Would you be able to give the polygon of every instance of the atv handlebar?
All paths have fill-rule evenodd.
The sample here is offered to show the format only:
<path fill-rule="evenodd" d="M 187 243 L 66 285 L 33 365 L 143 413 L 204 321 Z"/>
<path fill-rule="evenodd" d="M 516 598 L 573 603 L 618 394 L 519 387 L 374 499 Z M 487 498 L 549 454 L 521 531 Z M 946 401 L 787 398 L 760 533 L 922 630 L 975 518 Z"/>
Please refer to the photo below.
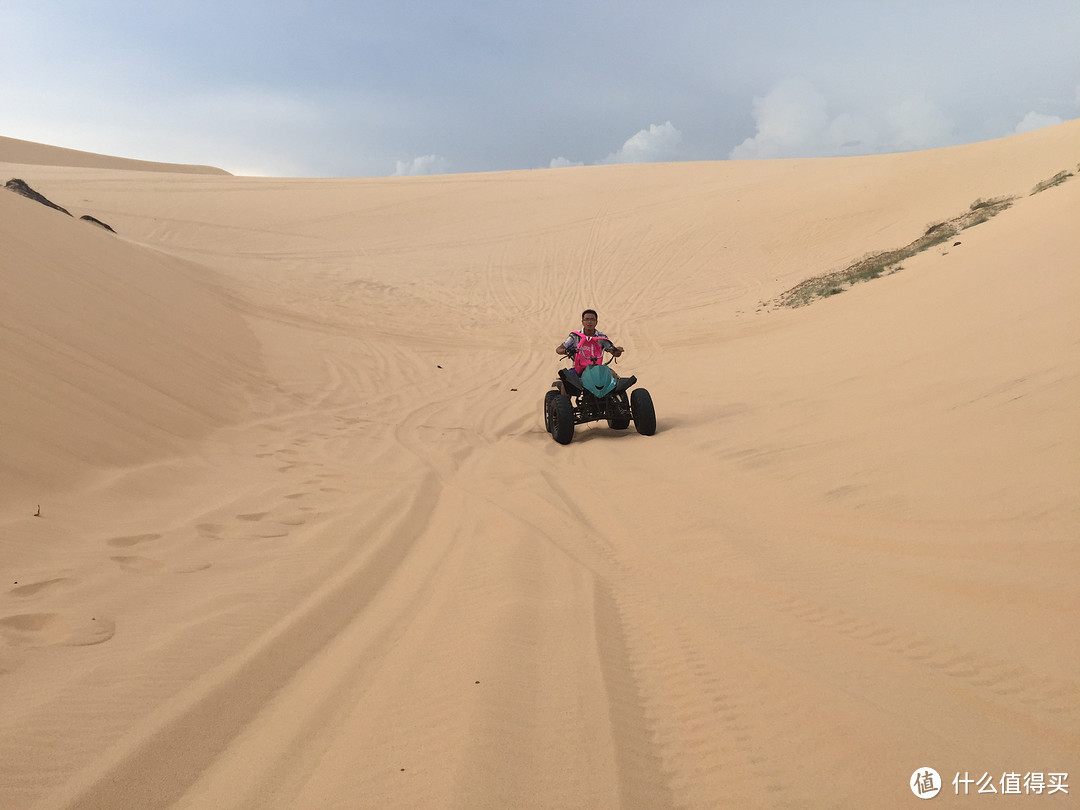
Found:
<path fill-rule="evenodd" d="M 611 347 L 604 346 L 601 351 L 610 353 L 611 357 L 603 365 L 608 365 L 619 357 L 624 350 L 622 347 L 613 346 Z M 572 359 L 579 349 L 575 348 L 567 348 L 563 356 L 569 359 Z"/>

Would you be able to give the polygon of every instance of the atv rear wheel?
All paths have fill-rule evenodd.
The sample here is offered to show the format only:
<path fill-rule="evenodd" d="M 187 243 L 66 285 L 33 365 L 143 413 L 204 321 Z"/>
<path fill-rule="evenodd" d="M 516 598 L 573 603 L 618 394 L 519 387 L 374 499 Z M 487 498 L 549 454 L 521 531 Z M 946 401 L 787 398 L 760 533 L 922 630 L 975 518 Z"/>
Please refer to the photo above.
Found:
<path fill-rule="evenodd" d="M 656 421 L 654 408 L 650 393 L 645 389 L 637 388 L 632 391 L 630 401 L 634 424 L 638 433 L 644 435 L 653 435 L 656 431 Z"/>
<path fill-rule="evenodd" d="M 556 394 L 552 401 L 552 422 L 551 433 L 554 440 L 559 443 L 565 445 L 572 441 L 574 433 L 574 421 L 573 406 L 569 397 L 561 394 Z"/>

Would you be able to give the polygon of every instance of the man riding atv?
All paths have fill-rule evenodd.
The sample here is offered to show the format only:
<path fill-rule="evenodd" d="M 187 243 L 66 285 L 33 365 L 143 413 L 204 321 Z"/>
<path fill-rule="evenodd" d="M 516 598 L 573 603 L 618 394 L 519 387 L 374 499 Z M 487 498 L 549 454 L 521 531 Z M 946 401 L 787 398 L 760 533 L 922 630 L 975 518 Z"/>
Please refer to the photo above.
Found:
<path fill-rule="evenodd" d="M 606 335 L 596 330 L 597 316 L 595 310 L 587 309 L 582 314 L 582 330 L 571 334 L 556 350 L 557 354 L 571 357 L 574 361 L 573 369 L 560 369 L 558 378 L 544 397 L 545 427 L 555 441 L 567 445 L 573 438 L 575 425 L 604 420 L 613 430 L 625 430 L 633 422 L 638 433 L 651 436 L 656 430 L 655 414 L 649 392 L 641 388 L 629 390 L 636 382 L 636 377 L 620 378 L 604 361 L 604 353 L 608 351 L 615 358 L 623 353 L 623 348 L 615 345 Z"/>
<path fill-rule="evenodd" d="M 622 347 L 616 347 L 604 333 L 597 331 L 598 316 L 595 310 L 587 309 L 581 315 L 582 328 L 581 332 L 572 332 L 567 339 L 556 347 L 556 353 L 562 355 L 572 354 L 574 361 L 574 368 L 565 370 L 565 374 L 578 378 L 586 366 L 603 362 L 603 351 L 608 350 L 617 358 L 621 356 L 624 350 Z M 611 374 L 618 380 L 618 374 L 611 370 Z M 560 384 L 560 393 L 567 393 Z"/>

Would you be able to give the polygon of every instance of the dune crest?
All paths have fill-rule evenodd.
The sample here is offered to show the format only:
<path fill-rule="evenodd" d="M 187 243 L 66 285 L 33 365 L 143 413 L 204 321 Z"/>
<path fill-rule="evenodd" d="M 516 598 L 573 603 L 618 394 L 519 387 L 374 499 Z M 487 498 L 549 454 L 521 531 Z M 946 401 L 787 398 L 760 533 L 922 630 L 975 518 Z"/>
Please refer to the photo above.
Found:
<path fill-rule="evenodd" d="M 0 163 L 43 165 L 102 169 L 220 175 L 229 175 L 223 170 L 209 166 L 157 162 L 110 156 L 36 143 L 8 137 L 0 136 Z"/>

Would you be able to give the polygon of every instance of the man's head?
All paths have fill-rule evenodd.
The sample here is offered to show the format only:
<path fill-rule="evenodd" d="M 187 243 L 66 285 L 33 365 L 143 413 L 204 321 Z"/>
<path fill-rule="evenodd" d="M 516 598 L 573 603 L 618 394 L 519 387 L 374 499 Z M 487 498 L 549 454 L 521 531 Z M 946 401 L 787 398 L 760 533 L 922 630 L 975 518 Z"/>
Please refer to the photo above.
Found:
<path fill-rule="evenodd" d="M 583 332 L 588 335 L 591 335 L 595 330 L 598 320 L 598 316 L 595 310 L 587 309 L 582 314 L 582 322 Z"/>

